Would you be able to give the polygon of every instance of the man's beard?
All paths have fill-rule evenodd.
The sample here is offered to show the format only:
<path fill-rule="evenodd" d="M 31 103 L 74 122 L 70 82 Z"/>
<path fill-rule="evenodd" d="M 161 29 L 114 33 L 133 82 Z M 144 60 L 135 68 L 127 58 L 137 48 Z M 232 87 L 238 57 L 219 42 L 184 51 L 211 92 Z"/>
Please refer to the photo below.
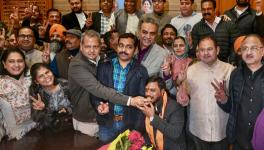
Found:
<path fill-rule="evenodd" d="M 249 6 L 249 2 L 241 2 L 240 0 L 236 0 L 238 6 L 242 7 L 246 7 Z"/>
<path fill-rule="evenodd" d="M 81 13 L 82 12 L 82 8 L 81 8 L 77 10 L 73 10 L 75 14 L 76 13 Z"/>

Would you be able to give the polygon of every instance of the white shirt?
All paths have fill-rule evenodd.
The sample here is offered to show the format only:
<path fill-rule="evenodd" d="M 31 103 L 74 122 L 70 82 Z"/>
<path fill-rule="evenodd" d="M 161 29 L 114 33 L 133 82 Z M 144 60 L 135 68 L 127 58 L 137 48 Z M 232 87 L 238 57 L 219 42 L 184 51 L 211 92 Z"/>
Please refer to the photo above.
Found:
<path fill-rule="evenodd" d="M 170 23 L 171 24 L 177 29 L 179 35 L 185 37 L 186 37 L 188 33 L 190 33 L 194 25 L 199 22 L 202 18 L 202 14 L 200 13 L 193 12 L 191 16 L 185 17 L 184 17 L 181 15 L 179 15 L 173 18 Z"/>
<path fill-rule="evenodd" d="M 128 14 L 128 17 L 126 29 L 126 33 L 131 33 L 135 34 L 137 31 L 139 20 L 136 14 L 135 13 L 133 14 Z M 111 27 L 115 26 L 116 28 L 115 21 L 115 17 L 114 13 L 112 13 L 110 19 L 108 29 L 109 32 L 111 29 Z"/>
<path fill-rule="evenodd" d="M 131 33 L 135 34 L 137 31 L 139 20 L 136 14 L 135 13 L 133 14 L 128 14 L 128 18 L 127 22 L 126 33 Z"/>
<path fill-rule="evenodd" d="M 82 12 L 80 13 L 75 13 L 76 16 L 80 25 L 81 30 L 83 28 L 85 24 L 86 18 L 85 14 Z"/>
<path fill-rule="evenodd" d="M 227 63 L 217 60 L 211 67 L 201 61 L 194 64 L 189 67 L 187 71 L 187 78 L 188 92 L 190 96 L 190 100 L 189 125 L 189 129 L 191 133 L 199 138 L 204 141 L 211 142 L 216 142 L 220 141 L 226 137 L 226 127 L 229 115 L 222 110 L 218 105 L 214 95 L 215 95 L 215 91 L 211 83 L 215 79 L 219 81 L 226 80 L 227 85 L 226 89 L 227 89 L 231 73 L 234 68 L 233 66 Z"/>
<path fill-rule="evenodd" d="M 217 26 L 221 20 L 221 18 L 216 16 L 214 21 L 213 24 L 212 24 L 207 21 L 205 21 L 208 26 L 215 32 L 215 30 Z"/>

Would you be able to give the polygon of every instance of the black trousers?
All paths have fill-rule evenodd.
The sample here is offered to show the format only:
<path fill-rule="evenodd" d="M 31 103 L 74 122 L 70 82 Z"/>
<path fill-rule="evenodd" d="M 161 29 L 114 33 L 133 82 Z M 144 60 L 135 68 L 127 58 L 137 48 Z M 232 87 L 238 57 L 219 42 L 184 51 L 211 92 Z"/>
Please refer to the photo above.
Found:
<path fill-rule="evenodd" d="M 187 141 L 188 147 L 187 145 L 188 149 L 189 150 L 228 150 L 228 143 L 226 138 L 218 142 L 210 142 L 204 141 L 195 136 L 189 132 L 188 133 Z"/>
<path fill-rule="evenodd" d="M 246 149 L 242 147 L 236 142 L 233 144 L 233 150 L 253 150 L 253 148 L 247 149 Z"/>

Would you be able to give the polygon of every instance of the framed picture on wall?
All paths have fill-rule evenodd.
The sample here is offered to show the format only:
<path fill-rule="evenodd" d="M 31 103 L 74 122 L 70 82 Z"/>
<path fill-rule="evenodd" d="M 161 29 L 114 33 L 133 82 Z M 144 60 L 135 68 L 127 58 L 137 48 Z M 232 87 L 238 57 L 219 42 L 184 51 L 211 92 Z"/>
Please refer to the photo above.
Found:
<path fill-rule="evenodd" d="M 141 0 L 141 10 L 145 13 L 151 13 L 153 10 L 153 5 L 152 0 Z"/>

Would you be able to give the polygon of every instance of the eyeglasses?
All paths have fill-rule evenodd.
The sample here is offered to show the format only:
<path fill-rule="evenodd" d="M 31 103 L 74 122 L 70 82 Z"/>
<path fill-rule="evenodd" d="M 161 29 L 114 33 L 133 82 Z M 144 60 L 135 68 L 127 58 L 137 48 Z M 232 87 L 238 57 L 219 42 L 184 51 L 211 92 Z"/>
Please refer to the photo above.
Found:
<path fill-rule="evenodd" d="M 26 35 L 22 34 L 17 36 L 22 39 L 23 39 L 27 38 L 31 40 L 31 38 L 32 40 L 34 36 L 32 35 Z"/>
<path fill-rule="evenodd" d="M 259 47 L 259 46 L 245 47 L 247 46 L 243 47 L 240 48 L 241 52 L 245 52 L 249 50 L 254 52 L 259 51 L 262 47 L 263 49 L 263 46 Z"/>

